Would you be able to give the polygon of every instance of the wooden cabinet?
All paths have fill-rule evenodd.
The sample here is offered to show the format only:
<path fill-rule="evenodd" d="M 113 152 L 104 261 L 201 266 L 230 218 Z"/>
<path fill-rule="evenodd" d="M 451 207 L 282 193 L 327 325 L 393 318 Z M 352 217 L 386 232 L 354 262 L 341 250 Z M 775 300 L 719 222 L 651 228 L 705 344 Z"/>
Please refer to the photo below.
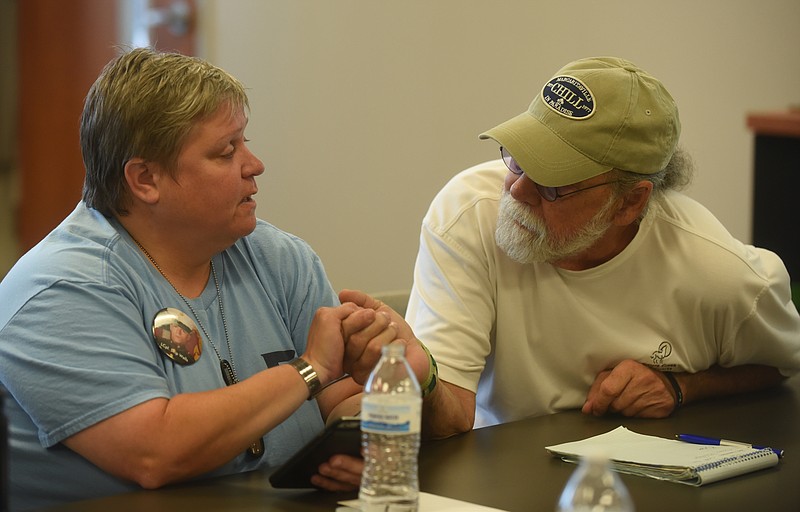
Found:
<path fill-rule="evenodd" d="M 754 245 L 772 250 L 782 258 L 794 283 L 796 302 L 800 275 L 800 191 L 800 110 L 791 110 L 784 112 L 760 113 L 749 114 L 746 125 L 755 133 L 755 144 L 753 202 L 753 228 L 752 237 Z"/>
<path fill-rule="evenodd" d="M 120 15 L 118 2 L 107 0 L 25 0 L 17 2 L 18 119 L 18 147 L 20 199 L 16 214 L 17 237 L 22 251 L 26 251 L 38 242 L 72 211 L 81 198 L 84 171 L 79 142 L 79 122 L 86 93 L 106 63 L 118 53 Z M 194 0 L 180 2 L 190 8 L 191 18 L 188 33 L 177 35 L 171 33 L 168 26 L 160 25 L 150 28 L 150 38 L 159 49 L 177 51 L 191 55 L 195 50 Z M 171 0 L 152 0 L 147 4 L 154 9 L 165 9 L 175 2 Z"/>

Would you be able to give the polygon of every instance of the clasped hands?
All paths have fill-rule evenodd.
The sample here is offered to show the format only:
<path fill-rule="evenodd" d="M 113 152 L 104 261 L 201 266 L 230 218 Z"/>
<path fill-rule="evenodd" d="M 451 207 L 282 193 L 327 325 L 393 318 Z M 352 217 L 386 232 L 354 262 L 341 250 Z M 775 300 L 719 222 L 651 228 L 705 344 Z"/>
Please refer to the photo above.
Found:
<path fill-rule="evenodd" d="M 362 292 L 353 290 L 342 290 L 339 295 L 341 303 L 355 305 L 358 309 L 342 322 L 342 331 L 345 347 L 343 366 L 344 372 L 350 375 L 357 383 L 364 385 L 370 373 L 381 357 L 382 346 L 392 343 L 402 343 L 406 345 L 406 357 L 419 382 L 428 374 L 428 359 L 407 322 L 401 315 L 382 302 Z"/>
<path fill-rule="evenodd" d="M 403 317 L 382 302 L 363 292 L 352 290 L 342 290 L 339 295 L 341 306 L 321 308 L 317 312 L 309 333 L 307 350 L 303 357 L 313 366 L 324 385 L 345 374 L 349 374 L 357 384 L 364 385 L 370 373 L 380 358 L 382 347 L 390 343 L 404 343 L 406 347 L 406 357 L 419 380 L 427 375 L 429 363 L 427 356 Z"/>

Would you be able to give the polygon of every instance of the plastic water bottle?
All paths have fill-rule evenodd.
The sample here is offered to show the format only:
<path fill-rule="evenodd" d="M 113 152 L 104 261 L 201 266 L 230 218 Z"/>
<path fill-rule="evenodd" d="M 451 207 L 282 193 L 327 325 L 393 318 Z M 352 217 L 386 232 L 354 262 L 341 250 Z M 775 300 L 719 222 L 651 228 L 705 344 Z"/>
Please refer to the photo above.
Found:
<path fill-rule="evenodd" d="M 610 469 L 608 460 L 604 457 L 597 455 L 583 458 L 569 479 L 559 499 L 557 512 L 634 512 L 635 508 L 627 489 L 619 475 Z"/>
<path fill-rule="evenodd" d="M 422 398 L 420 388 L 415 376 L 404 356 L 405 346 L 397 342 L 383 347 L 381 358 L 367 380 L 361 410 L 362 450 L 365 462 L 359 495 L 362 512 L 414 512 L 418 510 L 418 456 L 420 440 Z"/>

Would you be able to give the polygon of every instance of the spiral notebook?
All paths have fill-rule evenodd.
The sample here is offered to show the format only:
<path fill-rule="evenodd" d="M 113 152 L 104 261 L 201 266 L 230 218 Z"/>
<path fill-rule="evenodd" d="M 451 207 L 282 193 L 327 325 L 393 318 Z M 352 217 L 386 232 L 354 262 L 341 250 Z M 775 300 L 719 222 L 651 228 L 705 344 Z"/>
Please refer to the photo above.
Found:
<path fill-rule="evenodd" d="M 581 457 L 599 455 L 608 458 L 613 469 L 620 472 L 690 485 L 699 486 L 774 466 L 779 462 L 778 456 L 769 448 L 759 449 L 737 446 L 700 445 L 636 433 L 621 426 L 609 432 L 582 440 L 545 447 L 548 452 L 568 462 L 577 462 Z"/>

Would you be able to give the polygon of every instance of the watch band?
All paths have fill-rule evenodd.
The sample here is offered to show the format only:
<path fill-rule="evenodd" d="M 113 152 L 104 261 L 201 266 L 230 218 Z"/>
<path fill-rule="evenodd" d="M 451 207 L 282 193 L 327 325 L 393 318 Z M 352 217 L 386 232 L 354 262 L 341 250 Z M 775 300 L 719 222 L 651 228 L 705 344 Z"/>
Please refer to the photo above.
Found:
<path fill-rule="evenodd" d="M 418 342 L 428 356 L 429 362 L 429 371 L 427 377 L 424 382 L 420 383 L 423 399 L 430 395 L 435 388 L 438 382 L 438 366 L 434 358 L 427 347 L 422 342 Z"/>
<path fill-rule="evenodd" d="M 670 372 L 662 372 L 673 387 L 675 394 L 675 400 L 674 405 L 673 412 L 680 408 L 683 404 L 683 394 L 679 384 L 675 376 Z"/>
<path fill-rule="evenodd" d="M 298 357 L 287 363 L 296 369 L 307 385 L 309 392 L 308 400 L 312 400 L 321 389 L 321 382 L 316 372 L 310 364 L 300 357 Z"/>

